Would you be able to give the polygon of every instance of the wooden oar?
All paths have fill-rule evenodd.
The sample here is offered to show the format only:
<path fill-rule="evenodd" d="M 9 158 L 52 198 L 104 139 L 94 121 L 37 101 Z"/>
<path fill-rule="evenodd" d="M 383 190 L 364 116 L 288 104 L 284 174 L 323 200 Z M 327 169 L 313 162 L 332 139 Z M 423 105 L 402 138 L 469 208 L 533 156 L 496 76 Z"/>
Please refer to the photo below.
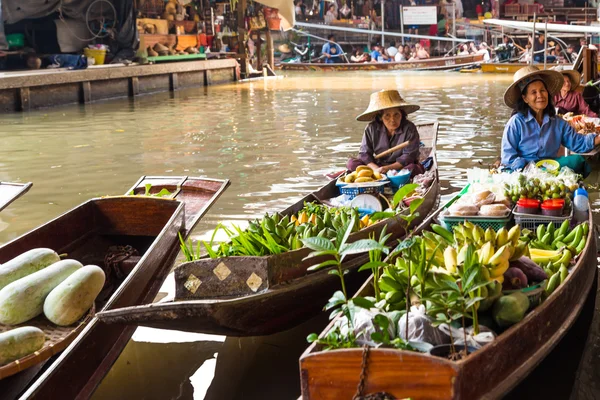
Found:
<path fill-rule="evenodd" d="M 406 141 L 381 153 L 374 156 L 375 159 L 378 159 L 394 152 L 398 150 L 402 149 L 406 147 L 410 144 L 410 141 Z"/>

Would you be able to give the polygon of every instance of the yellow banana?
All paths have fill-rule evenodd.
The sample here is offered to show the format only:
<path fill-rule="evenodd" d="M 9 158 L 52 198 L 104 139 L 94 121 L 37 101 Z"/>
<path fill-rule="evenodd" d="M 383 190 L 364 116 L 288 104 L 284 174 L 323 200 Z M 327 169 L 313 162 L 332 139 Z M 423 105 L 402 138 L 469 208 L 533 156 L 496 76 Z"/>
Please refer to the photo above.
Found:
<path fill-rule="evenodd" d="M 311 224 L 316 225 L 317 223 L 317 214 L 315 213 L 310 216 L 309 221 Z"/>
<path fill-rule="evenodd" d="M 508 241 L 508 231 L 503 226 L 496 234 L 496 245 L 497 247 L 501 247 L 505 245 Z"/>
<path fill-rule="evenodd" d="M 444 250 L 444 264 L 447 271 L 451 273 L 456 273 L 457 269 L 457 253 L 455 248 L 450 246 Z"/>
<path fill-rule="evenodd" d="M 508 269 L 510 264 L 508 260 L 503 260 L 502 262 L 496 265 L 491 267 L 490 272 L 490 276 L 491 274 L 492 278 L 497 278 L 498 276 L 502 276 Z"/>
<path fill-rule="evenodd" d="M 479 260 L 481 264 L 486 265 L 494 254 L 495 250 L 491 242 L 487 242 L 482 246 L 481 251 L 480 258 Z"/>
<path fill-rule="evenodd" d="M 457 264 L 460 265 L 464 263 L 465 261 L 466 256 L 468 248 L 468 246 L 466 243 L 460 250 L 458 253 L 457 258 Z"/>
<path fill-rule="evenodd" d="M 521 230 L 519 225 L 515 225 L 509 230 L 507 240 L 511 242 L 512 242 L 513 246 L 517 246 L 521 234 Z"/>
<path fill-rule="evenodd" d="M 510 256 L 510 251 L 507 245 L 503 245 L 505 246 L 500 247 L 489 260 L 489 264 L 493 267 L 500 264 L 504 262 L 508 263 Z"/>
<path fill-rule="evenodd" d="M 484 237 L 486 242 L 490 242 L 494 247 L 495 245 L 496 239 L 496 235 L 495 231 L 491 228 L 488 227 L 485 232 Z"/>

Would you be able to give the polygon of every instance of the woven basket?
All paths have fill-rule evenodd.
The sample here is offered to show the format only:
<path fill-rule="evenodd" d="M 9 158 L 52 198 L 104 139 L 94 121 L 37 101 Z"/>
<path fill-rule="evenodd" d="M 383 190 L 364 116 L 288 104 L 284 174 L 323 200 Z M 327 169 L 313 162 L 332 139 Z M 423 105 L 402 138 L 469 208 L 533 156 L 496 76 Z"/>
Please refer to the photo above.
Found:
<path fill-rule="evenodd" d="M 54 355 L 64 350 L 77 336 L 92 319 L 95 313 L 94 305 L 83 318 L 75 325 L 64 327 L 57 326 L 49 321 L 43 314 L 22 324 L 14 326 L 9 326 L 0 324 L 0 332 L 5 332 L 18 327 L 27 326 L 33 326 L 42 330 L 46 336 L 46 341 L 43 348 L 34 353 L 0 367 L 0 380 L 18 373 L 48 359 Z"/>

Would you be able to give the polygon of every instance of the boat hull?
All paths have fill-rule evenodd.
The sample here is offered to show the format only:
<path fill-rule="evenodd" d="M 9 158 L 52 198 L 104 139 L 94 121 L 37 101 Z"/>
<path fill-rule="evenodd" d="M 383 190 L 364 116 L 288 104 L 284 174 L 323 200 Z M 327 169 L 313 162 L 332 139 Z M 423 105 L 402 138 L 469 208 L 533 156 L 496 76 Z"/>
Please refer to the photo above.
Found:
<path fill-rule="evenodd" d="M 589 294 L 596 272 L 596 242 L 591 228 L 587 243 L 575 268 L 562 285 L 543 303 L 532 311 L 520 322 L 503 333 L 493 342 L 461 361 L 455 362 L 428 355 L 389 349 L 371 349 L 369 353 L 368 372 L 364 394 L 384 391 L 398 398 L 457 399 L 493 399 L 500 398 L 511 390 L 533 370 L 559 342 L 576 320 Z M 302 392 L 302 399 L 329 399 L 352 398 L 359 382 L 364 349 L 355 349 L 321 352 L 313 343 L 300 359 L 300 372 Z M 331 379 L 329 371 L 337 371 L 335 380 Z M 363 286 L 363 294 L 369 293 L 368 283 Z"/>
<path fill-rule="evenodd" d="M 385 70 L 441 70 L 463 68 L 477 65 L 483 61 L 483 55 L 473 55 L 469 56 L 445 57 L 411 61 L 381 63 L 337 63 L 333 64 L 319 63 L 282 63 L 279 67 L 283 70 L 294 71 L 362 71 Z"/>
<path fill-rule="evenodd" d="M 178 235 L 187 236 L 198 219 L 198 214 L 203 215 L 228 186 L 230 181 L 183 177 L 175 179 L 183 197 L 188 196 L 189 209 L 186 202 L 171 199 L 143 196 L 127 196 L 93 199 L 11 242 L 0 248 L 0 260 L 3 262 L 34 247 L 49 247 L 87 264 L 103 265 L 107 247 L 118 245 L 131 245 L 139 250 L 139 257 L 123 271 L 128 273 L 105 302 L 96 305 L 96 309 L 109 309 L 145 303 L 153 299 L 170 269 L 179 251 Z M 14 398 L 25 390 L 23 398 L 57 399 L 89 397 L 127 343 L 135 328 L 121 325 L 105 325 L 95 317 L 58 358 L 7 379 L 0 381 L 0 390 L 10 398 Z M 191 201 L 191 193 L 197 193 L 196 201 Z M 206 181 L 204 188 L 198 183 L 202 180 Z M 153 189 L 160 190 L 160 185 L 153 185 Z"/>

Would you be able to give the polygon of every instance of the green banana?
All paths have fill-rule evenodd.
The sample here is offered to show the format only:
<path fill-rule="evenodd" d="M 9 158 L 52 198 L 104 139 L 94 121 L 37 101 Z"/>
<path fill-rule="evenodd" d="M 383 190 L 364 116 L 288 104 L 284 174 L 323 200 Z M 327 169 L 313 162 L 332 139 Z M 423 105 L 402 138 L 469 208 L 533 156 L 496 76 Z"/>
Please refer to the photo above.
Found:
<path fill-rule="evenodd" d="M 380 287 L 383 290 L 387 292 L 392 291 L 403 291 L 404 289 L 400 283 L 399 283 L 395 280 L 387 276 L 382 275 L 380 278 L 379 283 Z"/>
<path fill-rule="evenodd" d="M 579 227 L 575 228 L 576 230 L 575 238 L 570 242 L 566 242 L 576 247 L 580 242 L 583 236 L 583 230 L 581 226 L 577 226 Z"/>
<path fill-rule="evenodd" d="M 389 304 L 397 303 L 405 299 L 405 293 L 402 291 L 398 291 L 394 290 L 386 293 L 385 298 L 386 302 Z"/>
<path fill-rule="evenodd" d="M 558 236 L 563 235 L 563 237 L 567 235 L 569 226 L 569 219 L 565 219 L 567 220 L 564 220 L 560 227 L 558 231 Z"/>
<path fill-rule="evenodd" d="M 589 224 L 586 222 L 584 222 L 582 223 L 583 227 L 583 233 L 585 237 L 587 237 L 589 232 Z"/>
<path fill-rule="evenodd" d="M 549 280 L 546 288 L 545 291 L 546 296 L 550 296 L 559 285 L 560 283 L 560 272 L 557 272 L 553 274 Z"/>
<path fill-rule="evenodd" d="M 575 254 L 577 254 L 577 255 L 581 253 L 585 247 L 586 243 L 586 237 L 582 236 L 582 237 L 579 243 L 576 247 L 575 250 L 576 250 Z"/>
<path fill-rule="evenodd" d="M 563 242 L 571 244 L 570 243 L 572 242 L 575 237 L 579 227 L 578 225 L 577 227 L 567 234 L 563 240 Z"/>
<path fill-rule="evenodd" d="M 538 240 L 541 241 L 544 236 L 546 232 L 546 226 L 542 224 L 537 227 L 536 234 Z"/>
<path fill-rule="evenodd" d="M 561 266 L 559 270 L 560 276 L 560 283 L 562 284 L 567 277 L 568 275 L 568 270 L 564 265 L 562 266 Z"/>
<path fill-rule="evenodd" d="M 552 239 L 552 235 L 551 232 L 546 232 L 541 241 L 543 243 L 546 245 L 549 245 Z"/>
<path fill-rule="evenodd" d="M 547 233 L 551 233 L 551 236 L 554 237 L 555 227 L 553 222 L 549 222 L 547 227 L 546 230 Z"/>

